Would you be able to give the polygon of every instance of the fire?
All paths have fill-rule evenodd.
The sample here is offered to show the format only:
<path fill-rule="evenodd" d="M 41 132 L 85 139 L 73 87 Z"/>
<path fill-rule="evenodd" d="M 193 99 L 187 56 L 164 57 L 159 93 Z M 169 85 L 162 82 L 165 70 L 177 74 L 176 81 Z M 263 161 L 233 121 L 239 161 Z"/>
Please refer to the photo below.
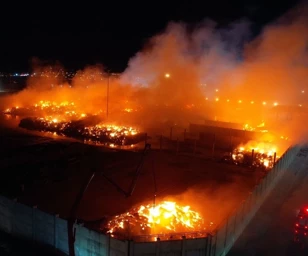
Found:
<path fill-rule="evenodd" d="M 232 160 L 237 164 L 246 164 L 251 165 L 257 167 L 261 167 L 267 169 L 268 169 L 272 168 L 276 160 L 279 158 L 277 154 L 277 147 L 273 145 L 271 143 L 267 143 L 253 142 L 255 141 L 247 143 L 248 144 L 238 146 L 232 153 Z"/>
<path fill-rule="evenodd" d="M 265 127 L 265 123 L 263 122 L 261 123 L 255 127 L 252 126 L 248 124 L 244 124 L 243 129 L 243 130 L 250 131 L 254 131 L 263 132 L 265 133 L 269 131 L 265 129 L 261 129 Z"/>
<path fill-rule="evenodd" d="M 107 226 L 108 232 L 115 235 L 118 234 L 122 234 L 128 232 L 133 235 L 139 235 L 160 234 L 182 232 L 202 231 L 206 230 L 206 226 L 202 217 L 198 212 L 191 210 L 190 206 L 179 206 L 176 202 L 168 201 L 164 201 L 156 205 L 150 204 L 146 205 L 142 205 L 129 211 L 129 212 L 116 216 L 108 222 Z M 209 228 L 214 223 L 210 222 L 208 225 Z"/>
<path fill-rule="evenodd" d="M 74 102 L 62 101 L 64 102 L 44 101 L 42 100 L 30 106 L 20 107 L 16 106 L 5 110 L 4 113 L 9 115 L 26 116 L 31 116 L 42 117 L 49 120 L 56 119 L 59 121 L 67 121 L 75 119 L 79 119 L 86 116 L 84 113 L 78 113 L 76 105 Z"/>
<path fill-rule="evenodd" d="M 25 107 L 15 107 L 6 109 L 4 113 L 8 115 L 25 116 L 36 116 L 33 118 L 25 118 L 21 120 L 20 127 L 28 129 L 42 131 L 65 136 L 77 138 L 80 138 L 86 141 L 91 141 L 109 143 L 113 146 L 118 145 L 134 144 L 140 142 L 145 136 L 141 137 L 139 132 L 136 128 L 116 125 L 102 122 L 103 118 L 101 109 L 94 113 L 86 113 L 80 110 L 74 102 L 62 101 L 64 102 L 44 101 L 42 100 L 33 105 Z M 129 137 L 131 141 L 126 142 Z"/>

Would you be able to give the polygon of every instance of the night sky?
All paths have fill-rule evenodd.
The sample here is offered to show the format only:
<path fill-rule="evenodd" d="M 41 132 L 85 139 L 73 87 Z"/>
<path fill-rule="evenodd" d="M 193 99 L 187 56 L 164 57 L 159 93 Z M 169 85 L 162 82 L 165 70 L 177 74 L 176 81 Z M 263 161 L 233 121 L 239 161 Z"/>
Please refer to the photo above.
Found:
<path fill-rule="evenodd" d="M 208 18 L 212 19 L 222 26 L 244 17 L 250 20 L 252 24 L 252 30 L 255 36 L 262 26 L 275 19 L 295 5 L 298 1 L 275 1 L 271 0 L 265 1 L 253 1 L 249 0 L 243 1 L 217 0 L 207 1 L 172 1 L 174 5 L 168 2 L 146 1 L 108 1 L 94 2 L 84 1 L 80 2 L 76 1 L 69 5 L 63 1 L 58 3 L 53 1 L 39 2 L 32 4 L 25 2 L 21 4 L 12 1 L 10 5 L 2 5 L 0 17 L 1 34 L 0 41 L 0 71 L 20 72 L 29 70 L 32 57 L 53 62 L 57 60 L 69 69 L 80 69 L 87 65 L 102 63 L 109 69 L 115 72 L 121 72 L 126 68 L 128 60 L 139 50 L 150 37 L 163 30 L 169 21 L 182 21 L 192 23 L 196 23 Z"/>

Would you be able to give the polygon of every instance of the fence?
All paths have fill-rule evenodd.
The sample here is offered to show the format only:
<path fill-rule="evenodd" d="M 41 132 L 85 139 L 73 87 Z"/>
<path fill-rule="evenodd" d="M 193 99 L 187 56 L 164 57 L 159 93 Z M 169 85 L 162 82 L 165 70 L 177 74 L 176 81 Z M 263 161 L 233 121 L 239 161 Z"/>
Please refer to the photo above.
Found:
<path fill-rule="evenodd" d="M 170 241 L 142 242 L 124 241 L 118 240 L 111 237 L 88 229 L 79 225 L 75 225 L 76 231 L 75 251 L 77 256 L 83 256 L 92 255 L 101 256 L 156 255 L 163 255 L 167 254 L 182 255 L 206 255 L 217 256 L 226 255 L 249 222 L 273 188 L 285 172 L 299 150 L 299 147 L 291 147 L 279 160 L 274 167 L 250 195 L 244 203 L 238 208 L 234 214 L 227 219 L 214 235 L 202 238 L 192 239 L 186 239 L 184 236 L 182 240 Z M 68 246 L 67 221 L 55 215 L 48 214 L 35 207 L 30 207 L 4 197 L 0 196 L 0 229 L 14 236 L 25 239 L 33 243 L 43 244 L 63 253 L 68 255 Z"/>
<path fill-rule="evenodd" d="M 138 242 L 117 240 L 107 235 L 90 230 L 80 225 L 75 225 L 76 230 L 75 251 L 76 256 L 85 256 L 89 255 L 104 256 L 152 255 L 163 255 L 167 254 L 182 255 L 188 254 L 195 255 L 209 255 L 211 248 L 211 237 L 198 238 L 193 240 L 184 238 L 179 240 L 148 242 Z M 4 197 L 0 196 L 0 230 L 10 234 L 15 237 L 52 248 L 56 252 L 68 255 L 68 244 L 67 221 L 58 217 L 57 215 L 52 215 L 44 212 L 34 207 L 30 207 Z"/>
<path fill-rule="evenodd" d="M 255 188 L 253 192 L 249 196 L 235 212 L 231 216 L 226 219 L 216 232 L 212 239 L 213 243 L 212 247 L 211 256 L 223 256 L 227 254 L 234 244 L 237 239 L 243 231 L 269 194 L 283 175 L 292 161 L 299 151 L 299 147 L 295 146 L 288 149 L 284 154 L 277 162 L 273 168 Z"/>
<path fill-rule="evenodd" d="M 53 248 L 68 255 L 67 223 L 66 220 L 64 220 L 55 215 L 48 214 L 34 207 L 30 207 L 1 196 L 0 199 L 0 229 L 14 236 L 28 241 L 34 243 L 42 244 Z"/>

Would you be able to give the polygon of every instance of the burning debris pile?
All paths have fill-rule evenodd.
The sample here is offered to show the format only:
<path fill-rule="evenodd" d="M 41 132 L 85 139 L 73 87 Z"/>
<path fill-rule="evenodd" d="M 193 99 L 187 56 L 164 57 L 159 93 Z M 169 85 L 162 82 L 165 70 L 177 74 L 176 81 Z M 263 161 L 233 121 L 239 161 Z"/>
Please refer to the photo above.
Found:
<path fill-rule="evenodd" d="M 144 140 L 145 134 L 138 132 L 135 128 L 104 123 L 102 120 L 101 110 L 94 114 L 87 114 L 79 112 L 74 102 L 63 102 L 59 104 L 55 102 L 45 101 L 40 101 L 39 103 L 29 107 L 14 107 L 3 112 L 8 115 L 22 116 L 24 117 L 20 122 L 19 126 L 26 129 L 53 133 L 59 135 L 71 137 L 88 141 L 112 145 L 128 145 L 135 144 Z"/>
<path fill-rule="evenodd" d="M 164 201 L 159 204 L 155 205 L 150 204 L 131 209 L 129 212 L 116 216 L 109 221 L 106 228 L 111 235 L 117 237 L 132 237 L 146 235 L 154 235 L 163 239 L 166 239 L 166 234 L 177 233 L 186 233 L 186 235 L 195 234 L 191 236 L 198 237 L 205 236 L 206 232 L 210 232 L 213 224 L 211 221 L 207 225 L 198 212 L 191 210 L 189 206 L 179 206 L 176 202 Z M 167 239 L 171 239 L 169 235 Z"/>
<path fill-rule="evenodd" d="M 63 102 L 59 103 L 48 101 L 41 101 L 33 105 L 26 107 L 22 107 L 16 106 L 5 110 L 4 113 L 9 115 L 20 116 L 61 116 L 62 119 L 75 119 L 82 118 L 86 116 L 86 114 L 82 113 L 78 113 L 77 110 L 76 106 L 74 102 Z"/>
<path fill-rule="evenodd" d="M 276 149 L 269 145 L 265 145 L 264 143 L 261 145 L 252 145 L 240 146 L 236 148 L 230 153 L 226 156 L 225 156 L 223 160 L 227 162 L 230 162 L 237 165 L 249 166 L 260 169 L 270 170 L 274 165 L 278 157 L 276 153 Z"/>

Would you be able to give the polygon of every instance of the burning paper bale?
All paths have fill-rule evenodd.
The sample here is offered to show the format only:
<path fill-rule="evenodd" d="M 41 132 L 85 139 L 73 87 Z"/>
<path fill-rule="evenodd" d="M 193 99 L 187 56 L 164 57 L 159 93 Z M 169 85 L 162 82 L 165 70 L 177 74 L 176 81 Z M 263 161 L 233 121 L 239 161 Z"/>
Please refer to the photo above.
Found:
<path fill-rule="evenodd" d="M 58 121 L 57 119 L 31 118 L 25 118 L 21 120 L 19 126 L 30 130 L 34 130 L 46 132 L 50 132 L 62 135 L 79 139 L 94 141 L 104 143 L 111 143 L 117 145 L 126 145 L 135 144 L 143 140 L 144 140 L 145 134 L 140 133 L 135 129 L 131 127 L 117 126 L 116 125 L 94 124 L 99 120 L 94 117 L 75 121 L 71 121 L 67 122 L 63 121 Z M 93 124 L 88 125 L 90 121 Z"/>
<path fill-rule="evenodd" d="M 271 169 L 278 158 L 275 147 L 267 143 L 249 143 L 245 145 L 235 148 L 232 152 L 225 156 L 223 160 L 238 165 L 250 166 L 267 170 Z"/>
<path fill-rule="evenodd" d="M 45 101 L 39 101 L 39 102 L 33 105 L 25 107 L 21 107 L 17 106 L 11 108 L 5 109 L 4 114 L 19 116 L 51 116 L 60 115 L 64 118 L 68 119 L 85 117 L 86 114 L 82 113 L 78 113 L 77 110 L 76 106 L 74 102 L 66 102 L 66 101 L 58 103 L 57 102 Z"/>
<path fill-rule="evenodd" d="M 164 201 L 159 204 L 155 205 L 152 204 L 144 205 L 131 209 L 129 212 L 116 216 L 109 221 L 106 228 L 112 236 L 129 237 L 144 235 L 159 235 L 175 233 L 192 232 L 196 233 L 198 230 L 201 237 L 201 234 L 205 235 L 205 231 L 211 231 L 212 222 L 206 223 L 205 222 L 198 212 L 191 210 L 189 206 L 179 206 L 176 202 Z"/>
<path fill-rule="evenodd" d="M 139 133 L 135 128 L 102 123 L 103 118 L 101 114 L 102 111 L 92 114 L 88 114 L 78 111 L 78 106 L 73 102 L 60 102 L 60 103 L 49 101 L 41 101 L 36 104 L 26 107 L 20 107 L 16 106 L 5 110 L 3 114 L 21 116 L 25 117 L 20 122 L 19 126 L 26 129 L 47 132 L 51 132 L 56 134 L 75 138 L 84 140 L 87 142 L 96 142 L 113 145 L 129 145 L 139 143 L 145 139 L 145 134 Z"/>

